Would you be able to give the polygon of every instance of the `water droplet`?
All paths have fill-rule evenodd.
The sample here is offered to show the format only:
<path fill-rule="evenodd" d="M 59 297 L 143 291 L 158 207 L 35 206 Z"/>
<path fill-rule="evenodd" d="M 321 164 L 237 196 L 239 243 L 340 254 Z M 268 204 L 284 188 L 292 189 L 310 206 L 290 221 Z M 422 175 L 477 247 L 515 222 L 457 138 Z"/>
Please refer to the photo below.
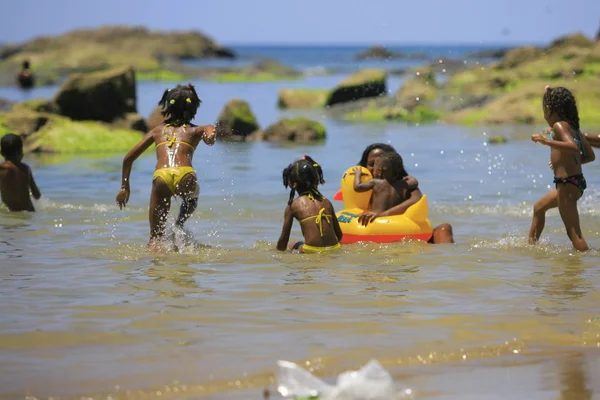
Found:
<path fill-rule="evenodd" d="M 441 149 L 440 154 L 444 154 L 444 151 L 442 150 Z"/>

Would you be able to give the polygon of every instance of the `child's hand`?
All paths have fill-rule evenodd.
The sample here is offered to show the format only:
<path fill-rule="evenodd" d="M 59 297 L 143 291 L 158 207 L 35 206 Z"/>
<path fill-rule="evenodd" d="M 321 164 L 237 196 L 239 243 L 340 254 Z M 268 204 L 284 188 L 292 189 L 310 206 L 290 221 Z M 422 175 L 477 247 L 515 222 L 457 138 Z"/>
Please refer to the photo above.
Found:
<path fill-rule="evenodd" d="M 547 144 L 547 140 L 546 137 L 541 134 L 537 133 L 538 134 L 534 134 L 530 137 L 533 142 L 540 143 L 545 145 Z"/>
<path fill-rule="evenodd" d="M 130 194 L 130 190 L 127 188 L 122 188 L 118 193 L 116 197 L 116 201 L 119 206 L 121 210 L 125 207 L 129 199 Z"/>
<path fill-rule="evenodd" d="M 373 222 L 379 215 L 376 213 L 368 211 L 369 212 L 364 212 L 358 217 L 358 221 L 361 225 L 366 227 L 369 223 Z"/>
<path fill-rule="evenodd" d="M 211 125 L 205 127 L 203 137 L 204 142 L 208 145 L 213 145 L 215 142 L 215 127 Z"/>
<path fill-rule="evenodd" d="M 353 171 L 356 175 L 361 176 L 362 174 L 362 167 L 355 167 L 353 170 Z"/>

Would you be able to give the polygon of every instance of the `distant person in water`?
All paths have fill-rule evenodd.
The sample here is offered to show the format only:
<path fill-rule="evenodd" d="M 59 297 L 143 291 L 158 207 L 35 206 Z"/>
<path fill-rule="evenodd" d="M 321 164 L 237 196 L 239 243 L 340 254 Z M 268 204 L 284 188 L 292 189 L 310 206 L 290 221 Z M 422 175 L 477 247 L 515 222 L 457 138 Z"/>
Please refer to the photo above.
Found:
<path fill-rule="evenodd" d="M 170 209 L 172 196 L 178 196 L 183 200 L 176 223 L 180 228 L 196 209 L 199 191 L 199 187 L 195 170 L 192 166 L 192 158 L 197 147 L 201 141 L 211 146 L 215 143 L 215 130 L 213 125 L 197 126 L 190 123 L 195 116 L 201 102 L 192 84 L 185 86 L 178 85 L 175 89 L 166 90 L 158 104 L 163 107 L 162 114 L 166 120 L 146 134 L 144 138 L 126 155 L 123 161 L 122 182 L 121 188 L 116 197 L 116 201 L 121 209 L 127 204 L 130 194 L 130 174 L 133 163 L 141 154 L 153 144 L 156 145 L 157 162 L 153 178 L 149 210 L 150 234 L 149 247 L 157 249 L 164 237 L 166 220 Z"/>
<path fill-rule="evenodd" d="M 282 174 L 284 187 L 290 186 L 291 190 L 288 204 L 284 213 L 284 220 L 281 234 L 277 244 L 277 249 L 284 252 L 287 248 L 294 219 L 299 221 L 304 239 L 291 246 L 289 250 L 297 250 L 302 253 L 319 253 L 333 251 L 341 248 L 340 241 L 342 237 L 342 232 L 332 204 L 318 190 L 319 183 L 325 183 L 321 166 L 309 156 L 305 156 L 300 160 L 296 161 L 283 170 Z M 298 192 L 298 198 L 294 197 Z"/>
<path fill-rule="evenodd" d="M 361 183 L 362 167 L 355 167 L 354 191 L 359 192 L 364 192 L 372 190 L 369 211 L 372 215 L 377 215 L 377 217 L 402 214 L 412 205 L 422 198 L 422 194 L 418 188 L 410 187 L 404 178 L 408 175 L 405 170 L 401 156 L 395 152 L 388 152 L 376 158 L 373 168 L 372 179 L 365 182 Z M 372 220 L 370 214 L 364 213 L 359 218 L 359 222 L 366 226 Z M 395 214 L 386 214 L 393 209 Z"/>
<path fill-rule="evenodd" d="M 538 133 L 532 136 L 532 141 L 549 146 L 551 150 L 550 154 L 551 158 L 550 163 L 554 171 L 554 180 L 555 188 L 537 201 L 534 206 L 532 223 L 529 233 L 529 241 L 532 245 L 538 242 L 545 225 L 545 214 L 549 209 L 558 207 L 569 238 L 576 250 L 583 251 L 588 250 L 588 246 L 582 234 L 577 206 L 577 202 L 583 194 L 587 186 L 582 170 L 582 165 L 595 160 L 594 151 L 580 130 L 578 112 L 575 98 L 569 90 L 563 87 L 552 88 L 546 85 L 542 103 L 543 107 L 544 117 L 551 129 L 548 135 Z"/>
<path fill-rule="evenodd" d="M 375 143 L 366 147 L 359 162 L 359 165 L 368 169 L 373 176 L 375 162 L 381 156 L 389 152 L 398 154 L 392 146 L 382 143 Z M 445 223 L 434 228 L 431 239 L 428 242 L 435 244 L 450 243 L 454 243 L 453 230 L 452 225 Z M 418 180 L 410 175 L 409 176 L 404 167 L 397 172 L 400 173 L 400 177 L 406 184 L 406 193 L 410 195 L 414 192 L 414 196 L 420 196 L 421 192 L 418 188 Z M 359 218 L 359 222 L 366 226 L 380 216 L 384 216 L 376 212 L 371 210 L 364 212 Z M 385 216 L 398 215 L 403 214 L 406 210 L 403 204 L 399 204 L 385 211 Z"/>
<path fill-rule="evenodd" d="M 35 199 L 39 199 L 41 194 L 36 184 L 30 167 L 22 162 L 23 156 L 23 146 L 22 137 L 10 133 L 3 136 L 0 140 L 0 145 L 1 153 L 5 160 L 0 166 L 0 191 L 2 200 L 11 211 L 35 211 L 30 195 L 30 191 Z"/>
<path fill-rule="evenodd" d="M 29 61 L 25 60 L 22 65 L 22 69 L 17 75 L 17 84 L 20 88 L 27 89 L 32 88 L 35 84 L 35 78 L 31 69 Z"/>

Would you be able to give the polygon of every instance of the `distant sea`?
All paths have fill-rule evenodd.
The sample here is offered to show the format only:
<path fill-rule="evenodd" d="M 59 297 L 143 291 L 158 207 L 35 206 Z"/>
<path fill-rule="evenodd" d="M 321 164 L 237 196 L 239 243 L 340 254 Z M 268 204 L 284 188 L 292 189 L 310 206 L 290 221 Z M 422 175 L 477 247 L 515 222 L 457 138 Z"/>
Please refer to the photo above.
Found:
<path fill-rule="evenodd" d="M 227 67 L 246 65 L 264 59 L 274 59 L 284 64 L 306 72 L 322 70 L 330 70 L 343 73 L 367 67 L 376 67 L 390 70 L 404 68 L 426 63 L 439 59 L 467 60 L 475 62 L 480 59 L 470 55 L 480 52 L 512 47 L 516 45 L 484 45 L 471 44 L 467 45 L 406 45 L 384 46 L 390 51 L 404 54 L 410 57 L 400 59 L 382 60 L 371 59 L 356 61 L 353 56 L 371 47 L 367 45 L 238 45 L 228 46 L 239 56 L 233 60 L 215 59 L 190 61 L 189 63 L 196 66 Z M 409 56 L 422 55 L 419 59 Z"/>

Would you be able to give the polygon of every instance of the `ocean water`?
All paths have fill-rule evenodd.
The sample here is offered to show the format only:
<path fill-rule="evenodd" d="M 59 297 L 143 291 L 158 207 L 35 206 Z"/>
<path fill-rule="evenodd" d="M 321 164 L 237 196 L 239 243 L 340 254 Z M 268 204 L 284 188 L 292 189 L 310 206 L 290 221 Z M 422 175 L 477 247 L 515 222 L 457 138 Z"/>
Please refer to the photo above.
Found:
<path fill-rule="evenodd" d="M 598 314 L 600 215 L 600 168 L 596 162 L 584 167 L 589 186 L 579 204 L 583 233 L 593 249 L 585 255 L 573 252 L 556 210 L 549 212 L 542 243 L 537 248 L 525 244 L 534 202 L 550 189 L 549 150 L 527 139 L 538 126 L 464 127 L 442 125 L 408 126 L 400 123 L 360 124 L 337 120 L 320 111 L 283 113 L 276 108 L 277 91 L 287 86 L 330 87 L 346 76 L 339 74 L 291 82 L 221 84 L 194 80 L 203 102 L 195 122 L 212 123 L 226 102 L 235 96 L 248 101 L 263 127 L 286 115 L 307 115 L 324 123 L 329 134 L 323 144 L 218 143 L 212 147 L 200 147 L 194 160 L 201 186 L 200 205 L 183 232 L 173 231 L 174 240 L 183 250 L 157 255 L 145 250 L 148 237 L 147 207 L 155 158 L 150 152 L 134 163 L 130 204 L 121 212 L 115 204 L 123 154 L 85 156 L 33 155 L 26 156 L 43 195 L 35 213 L 11 213 L 0 207 L 0 397 L 51 399 L 261 399 L 263 388 L 274 389 L 275 362 L 281 359 L 297 362 L 331 382 L 342 370 L 355 369 L 376 357 L 402 387 L 411 388 L 418 399 L 592 399 L 598 396 L 600 321 Z M 402 155 L 409 173 L 417 177 L 429 200 L 429 215 L 434 225 L 447 221 L 454 226 L 456 245 L 413 243 L 348 245 L 336 254 L 310 256 L 275 251 L 288 195 L 281 182 L 281 169 L 306 153 L 322 164 L 326 181 L 321 191 L 330 198 L 337 191 L 343 171 L 357 162 L 365 146 L 374 142 L 392 143 Z M 145 81 L 138 84 L 139 112 L 148 116 L 168 84 Z M 506 145 L 486 145 L 486 138 L 499 133 L 511 138 Z M 12 88 L 0 88 L 0 97 L 21 100 L 26 95 Z M 37 88 L 26 96 L 50 98 L 57 88 Z M 402 85 L 402 79 L 390 79 L 390 92 Z M 300 238 L 299 225 L 295 223 L 291 240 Z"/>

